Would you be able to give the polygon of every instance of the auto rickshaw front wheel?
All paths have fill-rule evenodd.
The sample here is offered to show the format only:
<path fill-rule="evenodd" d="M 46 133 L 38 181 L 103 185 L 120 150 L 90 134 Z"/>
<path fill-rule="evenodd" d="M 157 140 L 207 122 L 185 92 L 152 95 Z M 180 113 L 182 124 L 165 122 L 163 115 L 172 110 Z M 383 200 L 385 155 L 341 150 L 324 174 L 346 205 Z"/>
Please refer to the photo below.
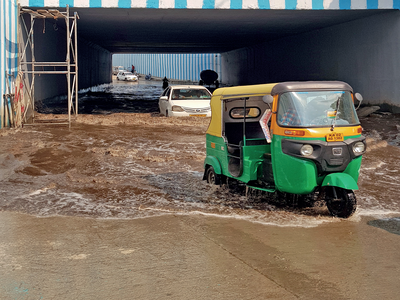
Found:
<path fill-rule="evenodd" d="M 216 174 L 214 168 L 211 166 L 210 165 L 207 169 L 206 174 L 206 179 L 208 183 L 216 185 L 219 185 L 221 181 L 221 178 L 219 174 Z"/>
<path fill-rule="evenodd" d="M 355 195 L 353 191 L 341 188 L 335 187 L 330 187 L 326 192 L 326 201 L 327 207 L 331 215 L 336 217 L 343 218 L 347 218 L 351 216 L 355 212 L 357 204 Z"/>

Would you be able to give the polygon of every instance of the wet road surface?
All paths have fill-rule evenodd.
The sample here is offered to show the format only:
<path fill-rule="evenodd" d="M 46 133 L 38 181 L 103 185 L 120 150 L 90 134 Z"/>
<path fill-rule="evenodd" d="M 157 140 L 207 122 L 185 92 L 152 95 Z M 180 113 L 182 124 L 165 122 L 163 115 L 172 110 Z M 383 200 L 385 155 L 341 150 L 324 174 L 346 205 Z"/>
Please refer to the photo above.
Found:
<path fill-rule="evenodd" d="M 346 220 L 332 218 L 324 206 L 303 209 L 289 204 L 283 207 L 264 202 L 249 202 L 243 193 L 233 193 L 225 187 L 210 186 L 202 180 L 205 134 L 209 120 L 200 118 L 164 118 L 157 114 L 157 99 L 162 90 L 160 82 L 119 83 L 100 87 L 84 95 L 80 101 L 80 114 L 70 128 L 53 125 L 26 126 L 22 129 L 0 131 L 0 235 L 0 299 L 281 299 L 375 299 L 379 297 L 396 300 L 400 289 L 400 253 L 400 208 L 399 191 L 400 123 L 398 117 L 391 115 L 375 115 L 362 120 L 369 148 L 364 157 L 359 183 L 360 189 L 356 194 L 359 205 L 354 216 Z M 51 101 L 41 106 L 42 118 L 61 118 L 65 108 L 59 103 Z"/>
<path fill-rule="evenodd" d="M 364 222 L 339 222 L 310 228 L 267 226 L 241 220 L 197 215 L 167 215 L 149 218 L 127 220 L 53 216 L 39 218 L 24 214 L 4 212 L 0 214 L 1 225 L 0 260 L 0 299 L 326 299 L 397 299 L 399 291 L 399 237 L 368 225 Z"/>

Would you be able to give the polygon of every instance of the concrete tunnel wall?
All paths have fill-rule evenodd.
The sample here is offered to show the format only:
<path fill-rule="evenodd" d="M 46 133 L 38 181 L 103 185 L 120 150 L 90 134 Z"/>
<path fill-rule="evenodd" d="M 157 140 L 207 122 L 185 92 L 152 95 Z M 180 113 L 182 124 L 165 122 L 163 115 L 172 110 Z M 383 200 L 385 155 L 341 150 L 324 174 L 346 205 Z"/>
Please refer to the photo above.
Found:
<path fill-rule="evenodd" d="M 97 45 L 80 39 L 78 42 L 78 61 L 79 75 L 78 73 L 79 86 L 78 84 L 79 89 L 84 89 L 95 86 L 100 84 L 112 82 L 112 53 Z"/>
<path fill-rule="evenodd" d="M 79 90 L 87 88 L 112 81 L 111 71 L 112 67 L 112 54 L 108 51 L 95 44 L 82 39 L 78 39 L 78 86 Z M 34 30 L 35 58 L 37 62 L 64 62 L 66 58 L 67 45 L 66 32 L 58 22 L 57 30 L 54 29 L 55 20 L 46 19 L 46 24 L 44 25 L 42 20 L 35 21 Z M 38 101 L 67 94 L 67 75 L 53 74 L 51 75 L 44 75 L 36 76 L 35 81 L 35 100 Z M 30 24 L 29 18 L 25 17 L 27 24 Z"/>
<path fill-rule="evenodd" d="M 364 104 L 378 104 L 395 113 L 400 113 L 400 11 L 395 10 L 335 26 L 273 41 L 255 46 L 224 53 L 221 56 L 221 66 L 225 84 L 232 85 L 238 85 L 286 81 L 321 80 L 341 80 L 349 83 L 356 92 L 360 92 L 364 98 Z"/>
<path fill-rule="evenodd" d="M 370 17 L 295 36 L 288 37 L 255 46 L 224 53 L 221 60 L 223 79 L 223 84 L 234 85 L 252 84 L 296 80 L 343 80 L 352 85 L 355 90 L 363 95 L 366 104 L 388 104 L 394 107 L 395 112 L 400 112 L 400 88 L 398 84 L 400 75 L 400 38 L 400 11 L 394 10 Z M 80 39 L 78 43 L 79 77 L 79 90 L 100 84 L 111 82 L 112 53 L 94 44 Z M 40 52 L 36 51 L 36 61 L 65 61 L 66 40 L 61 28 L 57 32 L 53 28 L 53 22 L 47 21 L 45 33 L 42 26 L 35 26 L 35 45 L 40 48 Z M 41 100 L 59 95 L 66 95 L 66 79 L 64 75 L 43 75 L 36 78 L 35 88 L 36 99 Z"/>

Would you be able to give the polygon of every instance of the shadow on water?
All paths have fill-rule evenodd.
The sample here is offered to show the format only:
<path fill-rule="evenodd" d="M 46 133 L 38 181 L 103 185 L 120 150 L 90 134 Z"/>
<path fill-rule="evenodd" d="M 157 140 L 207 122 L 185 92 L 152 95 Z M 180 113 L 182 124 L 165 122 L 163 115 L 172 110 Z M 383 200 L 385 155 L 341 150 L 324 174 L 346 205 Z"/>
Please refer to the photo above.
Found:
<path fill-rule="evenodd" d="M 367 224 L 387 231 L 394 234 L 400 235 L 400 218 L 391 218 L 387 219 L 380 219 L 369 221 Z"/>
<path fill-rule="evenodd" d="M 116 85 L 110 84 L 94 88 L 84 92 L 79 93 L 78 109 L 79 113 L 86 114 L 100 114 L 123 113 L 153 113 L 158 111 L 158 98 L 162 91 L 162 86 L 136 83 L 127 83 Z M 68 114 L 67 98 L 65 97 L 57 97 L 41 101 L 36 105 L 38 113 L 49 114 Z"/>

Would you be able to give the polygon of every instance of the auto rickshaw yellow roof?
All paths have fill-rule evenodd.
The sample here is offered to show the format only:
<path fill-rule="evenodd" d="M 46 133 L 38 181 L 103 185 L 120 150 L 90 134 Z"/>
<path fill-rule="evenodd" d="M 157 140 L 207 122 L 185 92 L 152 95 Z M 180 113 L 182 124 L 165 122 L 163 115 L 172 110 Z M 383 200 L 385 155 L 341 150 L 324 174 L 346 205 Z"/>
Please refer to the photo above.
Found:
<path fill-rule="evenodd" d="M 215 90 L 211 99 L 210 105 L 212 112 L 210 124 L 207 133 L 215 136 L 222 137 L 222 103 L 221 101 L 225 99 L 242 98 L 254 96 L 263 96 L 271 93 L 272 88 L 277 84 L 273 83 L 271 84 L 264 84 L 254 85 L 240 86 L 221 88 Z"/>
<path fill-rule="evenodd" d="M 273 83 L 271 84 L 260 84 L 256 85 L 236 86 L 232 87 L 220 88 L 214 91 L 213 96 L 220 96 L 223 98 L 219 100 L 230 98 L 238 98 L 250 96 L 270 94 L 272 89 L 277 83 Z"/>
<path fill-rule="evenodd" d="M 274 95 L 282 93 L 286 91 L 304 91 L 316 89 L 321 90 L 344 90 L 353 92 L 351 86 L 344 82 L 338 81 L 306 81 L 302 82 L 288 82 L 265 84 L 240 86 L 221 88 L 214 91 L 210 104 L 211 106 L 212 114 L 210 124 L 207 133 L 215 136 L 222 137 L 222 105 L 221 101 L 225 99 L 237 99 L 255 96 Z"/>

